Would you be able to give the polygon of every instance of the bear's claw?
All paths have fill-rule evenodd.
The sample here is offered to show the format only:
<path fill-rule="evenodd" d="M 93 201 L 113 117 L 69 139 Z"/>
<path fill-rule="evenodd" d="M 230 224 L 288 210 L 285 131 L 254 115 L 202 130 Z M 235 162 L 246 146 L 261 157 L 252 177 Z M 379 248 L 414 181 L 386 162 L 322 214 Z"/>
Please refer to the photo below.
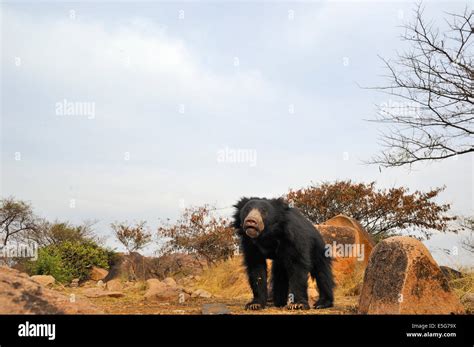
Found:
<path fill-rule="evenodd" d="M 304 303 L 290 303 L 292 304 L 288 304 L 287 307 L 288 310 L 305 310 L 309 309 L 309 305 Z"/>
<path fill-rule="evenodd" d="M 319 302 L 319 301 L 313 306 L 317 309 L 320 309 L 329 308 L 334 306 L 332 302 L 330 301 L 323 301 Z"/>
<path fill-rule="evenodd" d="M 255 303 L 251 302 L 251 303 L 246 304 L 245 309 L 248 310 L 260 310 L 264 308 L 261 304 L 257 303 Z"/>

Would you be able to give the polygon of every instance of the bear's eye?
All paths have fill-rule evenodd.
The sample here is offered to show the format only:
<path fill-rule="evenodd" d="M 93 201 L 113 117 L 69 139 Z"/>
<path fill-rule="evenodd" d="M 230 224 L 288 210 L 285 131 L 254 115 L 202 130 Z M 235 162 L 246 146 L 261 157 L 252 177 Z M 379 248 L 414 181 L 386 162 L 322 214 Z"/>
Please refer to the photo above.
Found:
<path fill-rule="evenodd" d="M 245 217 L 249 214 L 250 210 L 250 208 L 248 207 L 242 210 L 241 218 L 242 220 L 246 218 Z"/>

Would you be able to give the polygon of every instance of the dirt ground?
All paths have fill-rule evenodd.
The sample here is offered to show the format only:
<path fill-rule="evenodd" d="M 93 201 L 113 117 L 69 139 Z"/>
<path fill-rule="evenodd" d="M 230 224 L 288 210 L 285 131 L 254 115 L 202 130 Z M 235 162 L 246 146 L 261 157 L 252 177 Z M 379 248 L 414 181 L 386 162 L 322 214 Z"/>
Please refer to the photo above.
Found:
<path fill-rule="evenodd" d="M 278 308 L 270 306 L 263 310 L 257 311 L 251 311 L 243 309 L 245 305 L 250 299 L 245 297 L 235 298 L 214 297 L 209 299 L 199 298 L 190 298 L 183 303 L 159 301 L 146 301 L 143 297 L 144 291 L 136 289 L 124 291 L 124 296 L 119 298 L 105 297 L 93 298 L 85 297 L 84 292 L 85 288 L 81 287 L 77 288 L 64 288 L 58 289 L 62 294 L 69 295 L 74 294 L 76 298 L 87 301 L 91 303 L 106 314 L 158 314 L 185 315 L 202 314 L 202 308 L 203 304 L 218 303 L 226 305 L 231 314 L 261 315 L 266 314 L 276 315 L 280 314 L 301 315 L 316 314 L 320 315 L 331 314 L 355 314 L 358 300 L 358 296 L 336 296 L 335 307 L 328 309 L 317 310 L 315 309 L 294 311 L 290 311 L 284 308 Z"/>

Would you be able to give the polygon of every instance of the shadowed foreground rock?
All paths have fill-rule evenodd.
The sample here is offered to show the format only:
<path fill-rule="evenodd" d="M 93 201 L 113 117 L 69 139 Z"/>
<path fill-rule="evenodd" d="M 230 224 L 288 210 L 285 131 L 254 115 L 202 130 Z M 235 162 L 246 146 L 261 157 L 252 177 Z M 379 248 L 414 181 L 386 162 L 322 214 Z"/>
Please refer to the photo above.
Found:
<path fill-rule="evenodd" d="M 419 241 L 410 237 L 391 237 L 381 242 L 374 248 L 365 272 L 364 282 L 359 303 L 359 312 L 365 314 L 441 314 L 464 313 L 464 310 L 458 299 L 450 289 L 448 281 L 426 247 Z"/>
<path fill-rule="evenodd" d="M 33 280 L 26 274 L 10 268 L 2 266 L 0 269 L 0 314 L 89 314 L 102 313 L 100 310 L 78 298 L 74 298 L 72 303 L 70 298 L 53 291 L 45 287 Z"/>

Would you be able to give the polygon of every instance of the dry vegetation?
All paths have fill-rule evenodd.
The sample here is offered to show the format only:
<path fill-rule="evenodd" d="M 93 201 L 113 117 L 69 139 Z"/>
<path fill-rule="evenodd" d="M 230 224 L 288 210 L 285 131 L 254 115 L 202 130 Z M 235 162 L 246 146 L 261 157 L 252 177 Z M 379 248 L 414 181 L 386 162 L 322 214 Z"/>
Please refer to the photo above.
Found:
<path fill-rule="evenodd" d="M 468 295 L 474 295 L 474 272 L 472 268 L 466 269 L 468 268 L 460 268 L 459 270 L 463 273 L 462 277 L 458 278 L 451 278 L 450 283 L 451 287 L 456 295 L 459 297 L 461 302 L 464 306 L 466 310 L 466 313 L 470 314 L 474 314 L 474 307 L 466 300 Z"/>

